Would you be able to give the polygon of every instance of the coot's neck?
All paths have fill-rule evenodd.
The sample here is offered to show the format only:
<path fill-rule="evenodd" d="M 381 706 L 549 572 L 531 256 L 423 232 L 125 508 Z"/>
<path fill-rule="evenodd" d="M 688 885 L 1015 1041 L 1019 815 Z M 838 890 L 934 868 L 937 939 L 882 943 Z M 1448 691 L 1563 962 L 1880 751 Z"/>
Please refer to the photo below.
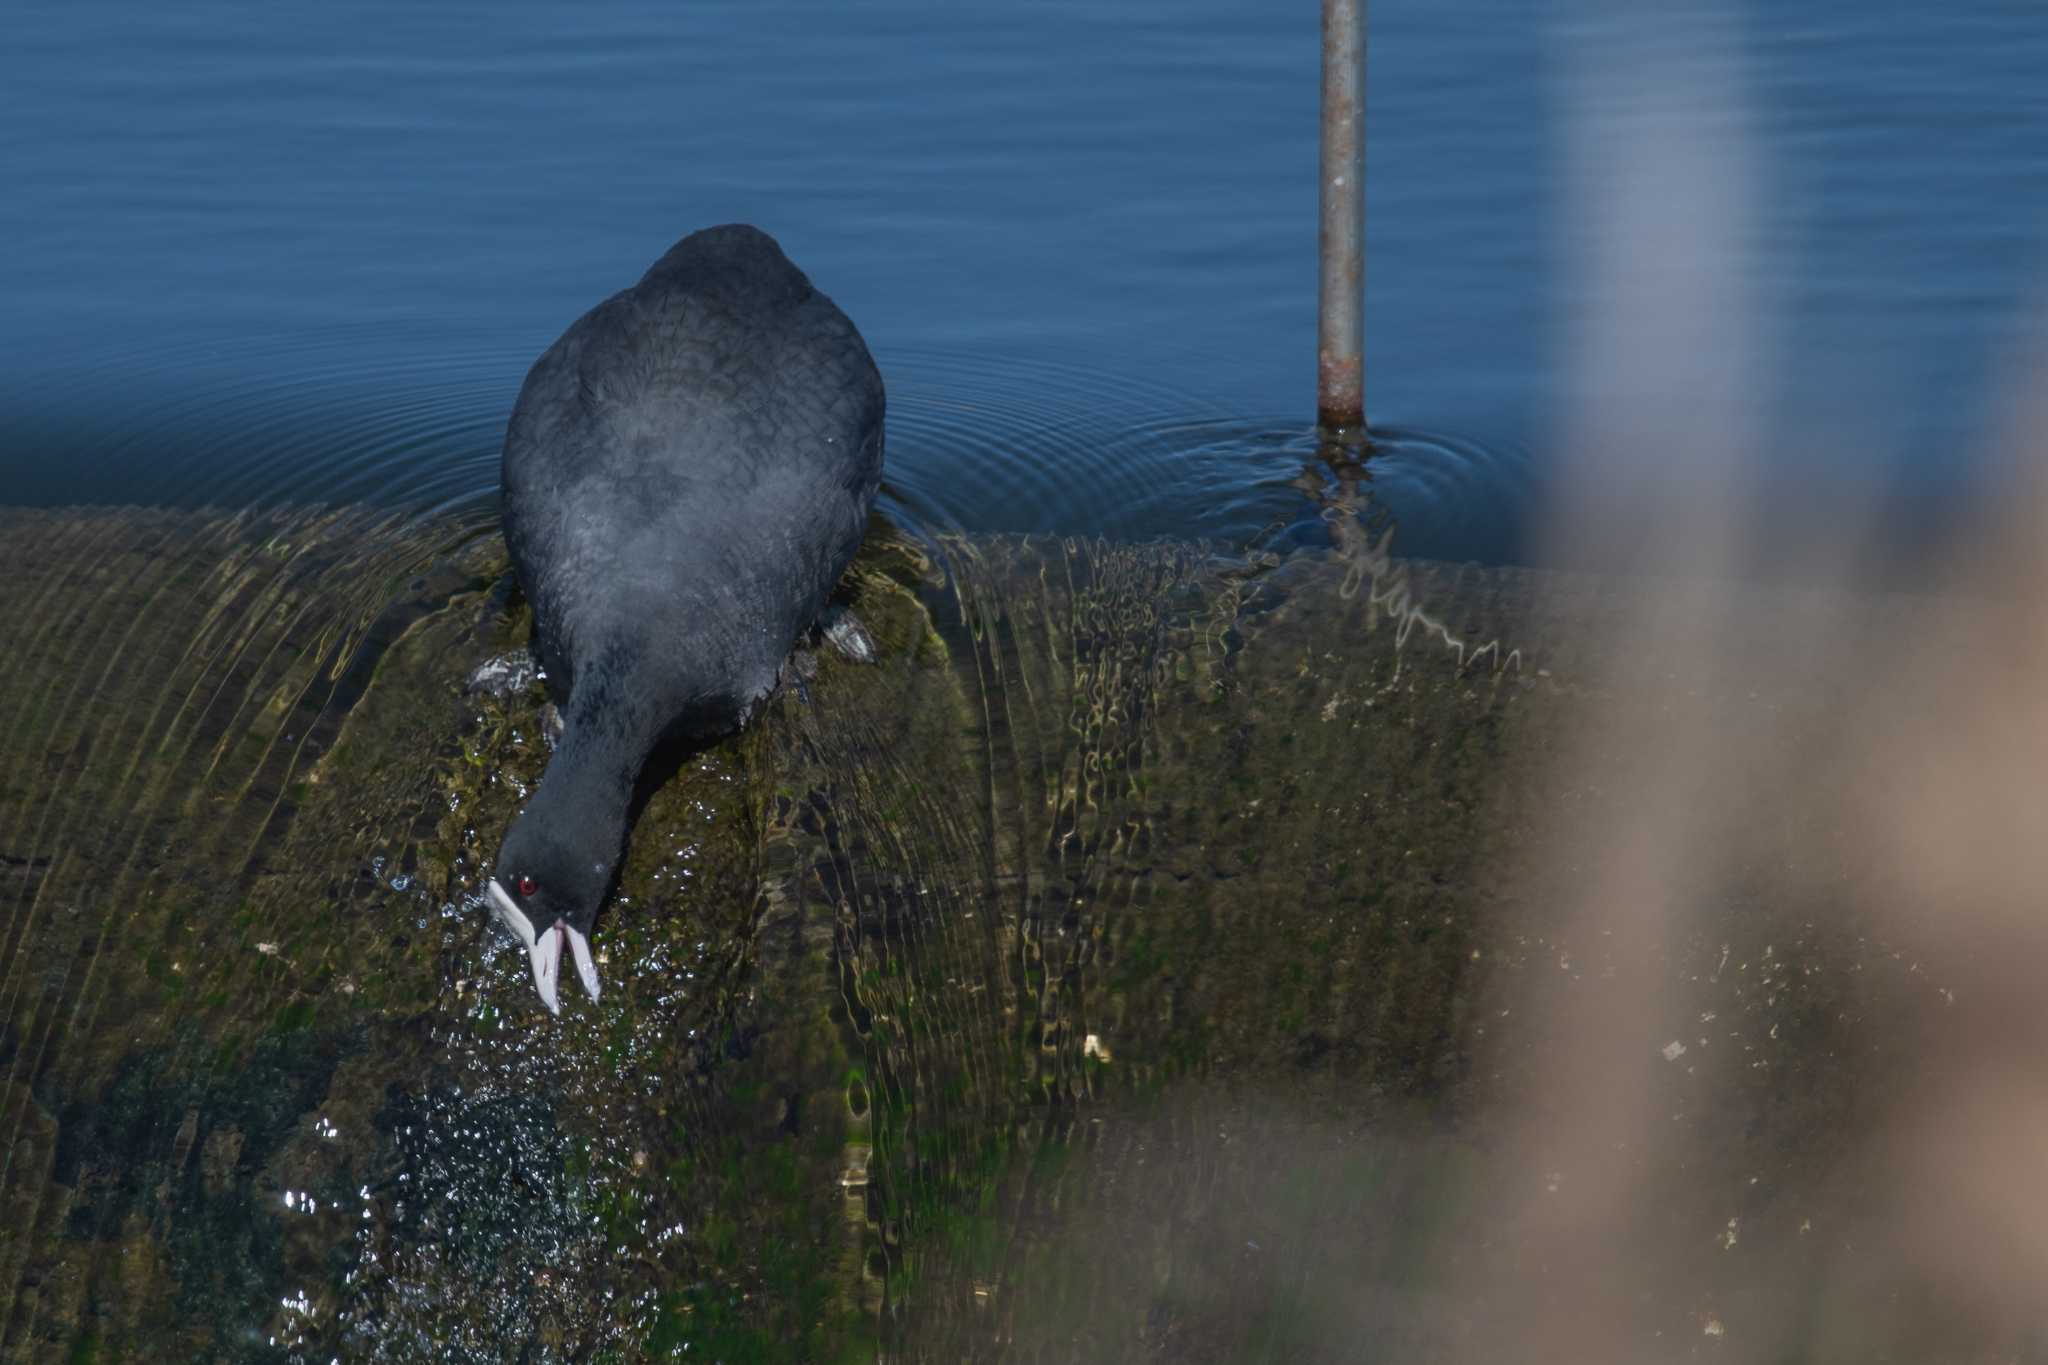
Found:
<path fill-rule="evenodd" d="M 562 733 L 538 788 L 528 806 L 528 813 L 572 847 L 587 849 L 607 860 L 616 860 L 623 845 L 628 811 L 636 778 L 659 734 L 660 726 L 645 720 L 632 705 L 603 704 L 580 687 L 569 708 Z"/>

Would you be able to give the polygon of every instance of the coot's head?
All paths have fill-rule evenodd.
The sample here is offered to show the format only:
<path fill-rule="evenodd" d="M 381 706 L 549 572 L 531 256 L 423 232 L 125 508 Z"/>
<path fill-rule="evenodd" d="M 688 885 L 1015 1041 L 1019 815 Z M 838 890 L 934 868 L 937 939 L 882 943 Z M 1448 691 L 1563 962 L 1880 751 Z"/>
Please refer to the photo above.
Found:
<path fill-rule="evenodd" d="M 599 984 L 589 942 L 593 923 L 611 879 L 612 865 L 551 834 L 531 809 L 515 819 L 508 832 L 486 890 L 496 914 L 528 949 L 535 982 L 544 1003 L 554 1014 L 561 1012 L 557 987 L 565 949 L 573 959 L 584 988 L 593 1001 L 599 998 Z"/>

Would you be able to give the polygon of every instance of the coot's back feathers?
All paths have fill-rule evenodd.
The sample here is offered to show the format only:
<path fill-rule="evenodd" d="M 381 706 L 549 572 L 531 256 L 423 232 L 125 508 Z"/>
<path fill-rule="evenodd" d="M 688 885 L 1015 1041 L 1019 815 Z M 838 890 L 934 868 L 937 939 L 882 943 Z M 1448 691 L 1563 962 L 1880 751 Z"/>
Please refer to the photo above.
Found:
<path fill-rule="evenodd" d="M 772 684 L 794 638 L 814 621 L 861 540 L 880 478 L 884 397 L 881 378 L 855 328 L 763 232 L 729 225 L 692 234 L 667 252 L 636 285 L 594 307 L 543 354 L 527 376 L 508 429 L 504 463 L 506 533 L 521 580 L 535 611 L 537 649 L 554 682 L 571 689 L 570 717 L 585 711 L 582 673 L 601 667 L 611 724 L 638 731 L 680 722 L 704 730 L 731 728 Z"/>

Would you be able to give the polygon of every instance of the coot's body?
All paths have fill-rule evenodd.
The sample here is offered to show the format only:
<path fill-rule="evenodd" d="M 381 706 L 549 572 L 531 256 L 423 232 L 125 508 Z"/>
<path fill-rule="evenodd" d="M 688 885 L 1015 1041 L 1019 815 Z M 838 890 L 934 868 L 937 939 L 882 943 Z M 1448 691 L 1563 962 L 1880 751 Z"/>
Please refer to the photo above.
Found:
<path fill-rule="evenodd" d="M 632 784 L 653 745 L 677 729 L 709 737 L 738 727 L 771 690 L 797 636 L 814 623 L 861 541 L 882 472 L 883 382 L 855 327 L 757 228 L 733 225 L 697 232 L 677 244 L 633 286 L 582 316 L 531 368 L 512 414 L 503 455 L 504 528 L 518 578 L 534 612 L 536 651 L 558 696 L 567 691 L 562 737 L 538 792 L 508 833 L 491 888 L 493 904 L 534 953 L 536 979 L 552 1009 L 554 972 L 566 936 L 593 996 L 597 984 L 584 942 L 621 848 Z"/>

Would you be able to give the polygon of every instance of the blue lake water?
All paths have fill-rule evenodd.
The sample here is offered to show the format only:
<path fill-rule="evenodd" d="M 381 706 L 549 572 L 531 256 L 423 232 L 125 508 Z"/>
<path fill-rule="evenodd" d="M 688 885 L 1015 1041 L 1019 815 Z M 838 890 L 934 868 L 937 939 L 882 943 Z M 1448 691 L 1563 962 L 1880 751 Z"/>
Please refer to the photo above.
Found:
<path fill-rule="evenodd" d="M 198 3 L 14 6 L 0 54 L 0 498 L 30 504 L 366 499 L 488 509 L 502 424 L 527 363 L 582 309 L 628 282 L 684 231 L 734 219 L 765 225 L 862 327 L 891 383 L 890 510 L 922 526 L 1245 537 L 1303 514 L 1297 481 L 1312 444 L 1318 35 L 1314 7 L 1203 0 L 1174 4 L 738 3 L 257 8 Z M 2033 293 L 2048 205 L 2048 23 L 2029 2 L 1920 7 L 1810 0 L 1793 7 L 1674 10 L 1655 25 L 1672 52 L 1722 51 L 1755 146 L 1756 218 L 1731 259 L 1761 308 L 1769 464 L 1822 506 L 1833 481 L 1893 481 L 1901 508 L 1936 509 L 1985 441 Z M 1556 462 L 1576 289 L 1566 119 L 1614 47 L 1611 20 L 1595 7 L 1381 2 L 1370 11 L 1368 405 L 1373 422 L 1405 433 L 1375 477 L 1412 553 L 1516 560 L 1529 493 Z"/>

